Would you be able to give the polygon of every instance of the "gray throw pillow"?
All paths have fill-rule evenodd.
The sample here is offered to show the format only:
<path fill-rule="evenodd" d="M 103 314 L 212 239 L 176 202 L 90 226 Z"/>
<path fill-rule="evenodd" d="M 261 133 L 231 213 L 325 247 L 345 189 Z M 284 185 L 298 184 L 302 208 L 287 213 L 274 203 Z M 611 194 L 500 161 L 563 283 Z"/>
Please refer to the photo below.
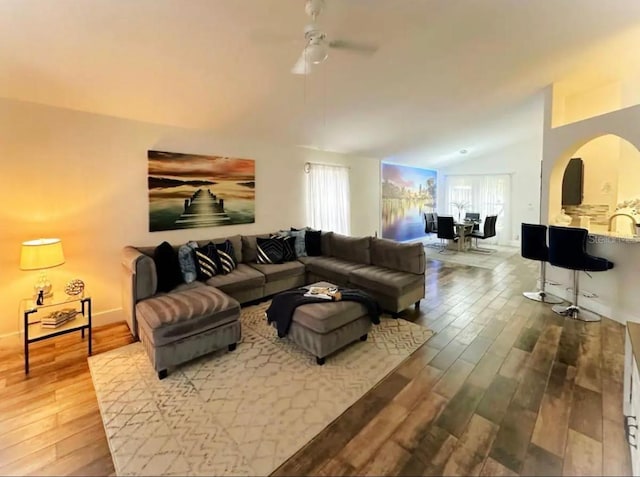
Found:
<path fill-rule="evenodd" d="M 295 238 L 295 251 L 297 257 L 303 257 L 307 256 L 305 241 L 306 230 L 297 230 L 295 231 L 290 231 L 290 235 Z"/>
<path fill-rule="evenodd" d="M 183 279 L 185 283 L 191 283 L 197 279 L 197 270 L 194 255 L 194 251 L 198 246 L 197 242 L 191 241 L 184 245 L 180 246 L 178 252 L 178 258 Z"/>

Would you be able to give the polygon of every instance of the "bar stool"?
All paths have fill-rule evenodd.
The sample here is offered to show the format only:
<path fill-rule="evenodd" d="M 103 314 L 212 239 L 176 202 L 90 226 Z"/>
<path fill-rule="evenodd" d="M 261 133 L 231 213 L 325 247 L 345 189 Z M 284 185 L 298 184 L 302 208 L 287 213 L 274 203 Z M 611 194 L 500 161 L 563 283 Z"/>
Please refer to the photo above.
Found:
<path fill-rule="evenodd" d="M 579 288 L 579 271 L 593 272 L 610 270 L 614 267 L 613 263 L 603 258 L 590 255 L 586 252 L 586 246 L 588 234 L 588 229 L 556 226 L 549 226 L 549 262 L 555 266 L 573 270 L 573 300 L 570 306 L 555 305 L 552 309 L 558 314 L 582 321 L 592 322 L 601 321 L 601 315 L 579 308 L 578 304 Z"/>
<path fill-rule="evenodd" d="M 521 223 L 521 256 L 527 259 L 540 261 L 540 290 L 533 292 L 523 292 L 524 296 L 529 299 L 540 302 L 552 304 L 558 304 L 564 301 L 560 298 L 545 292 L 546 276 L 546 264 L 549 260 L 549 249 L 547 245 L 547 226 L 543 225 Z"/>

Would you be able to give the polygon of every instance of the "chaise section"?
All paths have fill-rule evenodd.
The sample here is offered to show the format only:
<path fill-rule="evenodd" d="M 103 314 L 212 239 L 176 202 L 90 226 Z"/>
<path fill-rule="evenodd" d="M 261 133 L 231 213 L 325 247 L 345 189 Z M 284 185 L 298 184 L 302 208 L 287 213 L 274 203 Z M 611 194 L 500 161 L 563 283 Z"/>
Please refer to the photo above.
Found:
<path fill-rule="evenodd" d="M 383 309 L 396 313 L 418 302 L 425 295 L 425 276 L 374 266 L 366 266 L 353 271 L 349 277 L 350 285 L 367 292 L 374 296 Z"/>
<path fill-rule="evenodd" d="M 232 350 L 241 338 L 240 317 L 240 305 L 236 300 L 217 289 L 203 284 L 191 284 L 182 289 L 162 294 L 143 300 L 136 304 L 136 309 L 140 338 L 155 370 L 161 378 L 166 376 L 166 370 L 170 367 L 179 365 L 195 358 L 226 347 Z"/>

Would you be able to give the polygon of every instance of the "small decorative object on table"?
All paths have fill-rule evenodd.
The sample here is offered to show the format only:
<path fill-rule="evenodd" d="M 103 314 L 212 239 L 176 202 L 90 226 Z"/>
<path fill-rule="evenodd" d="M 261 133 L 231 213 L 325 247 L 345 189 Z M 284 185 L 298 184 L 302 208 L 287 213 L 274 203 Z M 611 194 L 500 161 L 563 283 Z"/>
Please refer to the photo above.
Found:
<path fill-rule="evenodd" d="M 69 282 L 65 287 L 65 292 L 67 295 L 74 296 L 83 293 L 84 289 L 84 282 L 79 279 L 74 279 Z"/>
<path fill-rule="evenodd" d="M 457 210 L 458 212 L 458 222 L 462 222 L 462 214 L 466 209 L 470 207 L 469 203 L 465 201 L 455 201 L 451 203 Z"/>

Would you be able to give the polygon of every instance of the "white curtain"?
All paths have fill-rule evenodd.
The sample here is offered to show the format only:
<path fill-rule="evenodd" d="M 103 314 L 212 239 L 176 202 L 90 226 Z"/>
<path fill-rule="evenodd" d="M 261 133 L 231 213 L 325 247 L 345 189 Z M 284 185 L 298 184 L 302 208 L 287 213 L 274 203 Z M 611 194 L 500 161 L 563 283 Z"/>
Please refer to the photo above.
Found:
<path fill-rule="evenodd" d="M 497 175 L 450 175 L 445 177 L 446 191 L 445 207 L 440 213 L 454 216 L 457 220 L 459 216 L 463 219 L 466 212 L 479 213 L 482 221 L 488 215 L 498 215 L 496 226 L 497 243 L 505 245 L 509 244 L 511 240 L 511 215 L 510 211 L 511 195 L 511 177 L 507 174 L 499 174 Z M 483 223 L 479 227 L 482 232 Z"/>
<path fill-rule="evenodd" d="M 336 232 L 341 234 L 350 235 L 350 206 L 349 171 L 348 167 L 318 164 L 311 164 L 307 179 L 306 207 L 307 211 L 307 221 L 310 226 L 316 229 Z"/>

